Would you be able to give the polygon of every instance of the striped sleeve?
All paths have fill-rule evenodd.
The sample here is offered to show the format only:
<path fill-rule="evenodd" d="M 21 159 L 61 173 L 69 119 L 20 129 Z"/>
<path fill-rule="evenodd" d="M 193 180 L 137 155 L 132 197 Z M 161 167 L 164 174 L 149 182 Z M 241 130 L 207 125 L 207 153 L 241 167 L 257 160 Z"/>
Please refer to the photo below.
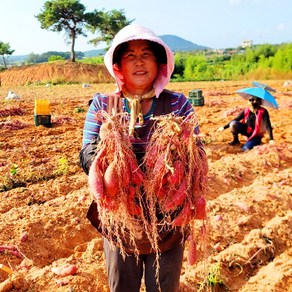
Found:
<path fill-rule="evenodd" d="M 106 95 L 103 95 L 98 93 L 94 95 L 93 100 L 87 112 L 84 125 L 83 131 L 82 148 L 88 144 L 94 139 L 98 136 L 101 124 L 101 123 L 96 120 L 95 116 L 98 110 L 107 110 L 107 99 Z"/>
<path fill-rule="evenodd" d="M 172 100 L 172 110 L 175 115 L 183 116 L 187 116 L 194 112 L 194 109 L 192 105 L 183 93 L 174 93 L 174 97 Z M 200 132 L 200 131 L 198 123 L 195 126 L 194 132 L 197 136 Z"/>

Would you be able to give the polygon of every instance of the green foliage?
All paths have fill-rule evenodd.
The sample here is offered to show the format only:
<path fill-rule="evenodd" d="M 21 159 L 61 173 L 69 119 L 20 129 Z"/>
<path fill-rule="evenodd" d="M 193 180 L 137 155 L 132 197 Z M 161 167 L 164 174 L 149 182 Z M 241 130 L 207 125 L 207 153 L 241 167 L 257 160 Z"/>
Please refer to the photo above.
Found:
<path fill-rule="evenodd" d="M 7 68 L 7 64 L 5 59 L 5 55 L 8 56 L 6 55 L 11 55 L 13 54 L 15 50 L 13 50 L 10 48 L 10 44 L 9 43 L 5 43 L 1 41 L 0 42 L 0 56 L 2 56 L 2 60 L 5 68 Z"/>
<path fill-rule="evenodd" d="M 86 31 L 89 30 L 94 33 L 98 32 L 101 36 L 91 41 L 92 43 L 96 44 L 100 41 L 110 42 L 115 34 L 123 27 L 131 22 L 126 19 L 123 10 L 114 10 L 107 12 L 94 10 L 93 12 L 85 12 L 85 6 L 78 0 L 51 0 L 44 3 L 43 10 L 39 14 L 35 16 L 41 24 L 42 29 L 50 30 L 56 32 L 60 32 L 64 30 L 70 41 L 67 43 L 71 43 L 71 59 L 74 63 L 76 59 L 74 47 L 76 38 L 81 35 L 86 36 Z"/>
<path fill-rule="evenodd" d="M 199 54 L 189 56 L 186 60 L 185 64 L 184 77 L 185 78 L 188 80 L 193 80 L 191 79 L 198 80 L 200 75 L 202 72 L 206 71 L 207 67 L 207 63 L 206 60 L 203 55 Z"/>
<path fill-rule="evenodd" d="M 58 162 L 58 166 L 56 170 L 55 171 L 55 175 L 64 175 L 68 174 L 69 170 L 69 165 L 68 161 L 66 157 L 62 157 L 60 158 L 59 158 Z"/>
<path fill-rule="evenodd" d="M 40 63 L 47 62 L 48 60 L 48 59 L 43 57 L 43 56 L 38 54 L 30 53 L 27 58 L 26 61 L 29 64 Z"/>
<path fill-rule="evenodd" d="M 291 74 L 292 68 L 292 44 L 272 45 L 268 44 L 264 44 L 245 49 L 239 48 L 218 53 L 214 52 L 177 53 L 175 56 L 175 66 L 177 67 L 174 72 L 172 78 L 176 81 L 187 81 L 210 80 L 236 80 L 245 78 L 254 72 L 257 72 L 257 76 L 261 76 L 265 79 L 269 79 L 270 74 L 277 72 L 282 73 L 287 73 Z"/>
<path fill-rule="evenodd" d="M 63 30 L 67 32 L 70 37 L 74 36 L 75 37 L 84 34 L 83 29 L 85 8 L 83 4 L 79 3 L 79 0 L 52 0 L 44 3 L 44 7 L 42 12 L 35 16 L 41 24 L 41 28 L 59 32 Z"/>
<path fill-rule="evenodd" d="M 77 61 L 81 63 L 96 65 L 97 64 L 104 64 L 104 61 L 103 56 L 99 56 L 95 57 L 90 57 L 84 58 L 80 60 Z"/>
<path fill-rule="evenodd" d="M 65 58 L 61 56 L 59 56 L 53 55 L 49 57 L 48 62 L 52 62 L 60 60 L 65 60 Z"/>
<path fill-rule="evenodd" d="M 48 51 L 48 52 L 41 54 L 36 54 L 32 53 L 28 55 L 28 57 L 26 61 L 29 64 L 42 63 L 47 62 L 50 60 L 51 56 L 57 56 L 62 58 L 58 60 L 66 60 L 70 59 L 70 52 L 62 52 L 52 51 Z M 75 52 L 76 58 L 82 58 L 84 57 L 84 53 L 82 52 Z"/>
<path fill-rule="evenodd" d="M 99 32 L 100 34 L 99 36 L 89 41 L 97 46 L 101 42 L 105 42 L 108 46 L 112 40 L 117 33 L 124 27 L 132 23 L 133 21 L 126 18 L 124 10 L 112 10 L 107 12 L 103 11 L 96 11 L 96 10 L 92 13 L 86 15 L 88 24 L 87 27 L 93 34 Z"/>
<path fill-rule="evenodd" d="M 201 52 L 200 52 L 193 54 L 189 54 L 182 58 L 176 60 L 180 67 L 179 68 L 180 72 L 183 71 L 183 78 L 185 80 L 191 81 L 206 80 L 210 80 L 214 79 L 214 71 L 213 73 L 214 68 L 211 66 L 209 66 L 209 62 L 205 55 L 205 53 Z M 183 66 L 184 66 L 184 70 L 183 70 Z M 178 75 L 175 76 L 178 77 Z"/>
<path fill-rule="evenodd" d="M 274 57 L 272 61 L 272 67 L 283 72 L 291 72 L 292 70 L 292 44 L 285 44 L 281 46 L 280 46 L 276 53 L 275 53 Z"/>
<path fill-rule="evenodd" d="M 216 264 L 211 265 L 209 269 L 209 271 L 207 277 L 204 281 L 205 282 L 200 283 L 199 291 L 228 291 L 228 287 L 225 284 L 223 277 L 222 273 L 221 275 L 220 264 L 218 263 L 214 263 Z"/>
<path fill-rule="evenodd" d="M 74 112 L 77 113 L 81 113 L 85 112 L 85 109 L 83 107 L 79 107 L 79 106 L 75 108 Z"/>
<path fill-rule="evenodd" d="M 208 284 L 211 286 L 216 286 L 220 284 L 224 284 L 224 282 L 221 275 L 220 270 L 220 266 L 218 262 L 210 267 L 210 270 L 208 276 Z"/>
<path fill-rule="evenodd" d="M 52 0 L 44 3 L 43 11 L 36 16 L 40 23 L 42 29 L 50 30 L 56 32 L 60 32 L 64 30 L 71 40 L 71 60 L 75 62 L 75 53 L 74 49 L 75 43 L 75 39 L 80 35 L 86 36 L 84 31 L 85 19 L 85 6 L 78 1 L 80 0 Z"/>
<path fill-rule="evenodd" d="M 174 58 L 175 66 L 174 71 L 172 76 L 174 79 L 179 78 L 179 77 L 184 75 L 185 64 L 186 62 L 187 55 L 179 52 L 180 53 L 175 54 Z"/>
<path fill-rule="evenodd" d="M 12 164 L 11 168 L 10 169 L 10 174 L 13 176 L 17 175 L 18 169 L 18 168 L 17 164 Z"/>
<path fill-rule="evenodd" d="M 0 179 L 0 192 L 6 191 L 14 188 L 17 187 L 25 186 L 25 184 L 21 179 L 22 175 L 17 164 L 13 163 L 12 163 L 10 167 L 9 172 L 6 176 L 1 176 Z"/>

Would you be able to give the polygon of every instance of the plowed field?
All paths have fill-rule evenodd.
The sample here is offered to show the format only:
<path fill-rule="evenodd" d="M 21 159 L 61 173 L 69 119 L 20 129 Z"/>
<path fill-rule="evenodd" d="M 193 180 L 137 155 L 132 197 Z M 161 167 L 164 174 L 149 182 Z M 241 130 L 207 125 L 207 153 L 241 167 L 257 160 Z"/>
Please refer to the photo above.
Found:
<path fill-rule="evenodd" d="M 81 83 L 93 81 L 89 76 L 86 80 L 86 69 L 82 71 L 83 79 L 78 84 L 45 86 L 50 79 L 37 76 L 25 82 L 33 73 L 29 72 L 27 77 L 19 68 L 8 81 L 7 72 L 1 73 L 0 106 L 0 263 L 11 269 L 12 275 L 0 269 L 0 291 L 59 291 L 95 291 L 108 291 L 101 238 L 85 217 L 91 198 L 88 188 L 87 177 L 79 167 L 79 153 L 81 145 L 83 123 L 89 100 L 95 92 L 112 92 L 116 86 L 112 83 L 92 83 L 86 89 Z M 208 210 L 207 231 L 204 240 L 199 242 L 199 257 L 196 265 L 190 267 L 187 261 L 188 242 L 186 248 L 181 278 L 180 291 L 260 291 L 271 292 L 292 291 L 292 203 L 291 199 L 292 131 L 291 113 L 292 103 L 292 88 L 283 87 L 284 80 L 265 81 L 257 80 L 277 89 L 276 95 L 280 110 L 269 110 L 274 131 L 275 145 L 269 145 L 266 135 L 262 145 L 247 152 L 241 152 L 240 146 L 228 146 L 231 136 L 228 130 L 220 134 L 215 131 L 230 120 L 248 103 L 235 94 L 235 90 L 252 85 L 250 81 L 233 82 L 229 81 L 186 83 L 170 83 L 167 88 L 187 94 L 189 90 L 202 89 L 206 105 L 196 107 L 205 148 L 209 160 Z M 52 127 L 34 126 L 33 110 L 35 98 L 48 98 L 51 104 Z M 61 277 L 52 272 L 52 267 L 61 267 L 70 264 L 77 265 L 77 274 Z M 4 99 L 10 89 L 16 92 L 21 99 L 8 101 Z M 81 76 L 72 71 L 68 76 Z M 38 80 L 40 85 L 31 84 Z M 246 140 L 240 137 L 242 144 Z"/>

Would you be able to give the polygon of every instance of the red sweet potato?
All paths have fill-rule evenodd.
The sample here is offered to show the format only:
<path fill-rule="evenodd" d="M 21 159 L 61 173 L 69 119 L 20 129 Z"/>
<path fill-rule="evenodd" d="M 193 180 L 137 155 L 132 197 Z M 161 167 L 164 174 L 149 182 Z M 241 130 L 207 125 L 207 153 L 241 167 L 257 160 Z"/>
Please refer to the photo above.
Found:
<path fill-rule="evenodd" d="M 97 165 L 96 167 L 98 167 L 102 172 L 103 173 L 104 173 L 106 166 L 107 166 L 105 162 L 105 159 L 104 159 L 106 155 L 106 147 L 104 147 L 100 149 L 97 153 L 94 160 Z"/>
<path fill-rule="evenodd" d="M 187 195 L 186 183 L 186 179 L 184 178 L 181 183 L 178 189 L 173 191 L 171 195 L 167 198 L 167 201 L 164 206 L 164 209 L 167 211 L 175 210 L 178 207 L 183 203 Z"/>
<path fill-rule="evenodd" d="M 103 198 L 104 196 L 104 187 L 103 176 L 101 171 L 98 167 L 98 163 L 96 158 L 95 158 L 89 170 L 89 174 L 88 178 L 90 191 L 97 200 L 99 200 Z"/>
<path fill-rule="evenodd" d="M 207 218 L 206 211 L 206 200 L 202 197 L 201 197 L 196 201 L 195 206 L 196 204 L 196 219 L 200 219 L 203 220 Z"/>
<path fill-rule="evenodd" d="M 141 208 L 132 200 L 128 200 L 128 202 L 127 206 L 129 214 L 133 216 L 136 215 L 140 215 L 142 212 Z"/>
<path fill-rule="evenodd" d="M 129 185 L 128 188 L 128 199 L 133 200 L 135 195 L 135 188 L 131 185 Z"/>
<path fill-rule="evenodd" d="M 160 188 L 158 190 L 156 194 L 157 196 L 160 200 L 165 198 L 169 192 L 169 187 L 165 185 Z"/>
<path fill-rule="evenodd" d="M 113 198 L 109 196 L 105 196 L 103 200 L 101 202 L 100 200 L 100 205 L 101 205 L 103 210 L 105 210 L 109 212 L 114 212 L 118 209 L 118 205 L 117 201 L 113 199 Z"/>
<path fill-rule="evenodd" d="M 192 212 L 191 206 L 189 202 L 187 202 L 177 217 L 175 218 L 174 219 L 171 224 L 173 226 L 182 226 L 188 224 L 191 218 Z"/>
<path fill-rule="evenodd" d="M 177 160 L 173 163 L 174 171 L 174 172 L 168 176 L 168 180 L 171 185 L 175 186 L 179 185 L 179 184 L 182 180 L 184 176 L 184 172 L 185 166 L 183 162 L 179 160 Z"/>
<path fill-rule="evenodd" d="M 119 181 L 116 166 L 116 162 L 111 162 L 107 168 L 104 174 L 104 184 L 105 190 L 107 194 L 113 197 L 118 193 L 119 189 Z"/>
<path fill-rule="evenodd" d="M 191 134 L 190 129 L 186 128 L 182 131 L 181 137 L 182 143 L 188 143 L 189 138 Z"/>
<path fill-rule="evenodd" d="M 191 238 L 190 242 L 188 254 L 188 262 L 190 265 L 194 265 L 196 263 L 197 259 L 197 255 L 196 242 L 192 239 Z"/>
<path fill-rule="evenodd" d="M 69 266 L 56 267 L 52 267 L 51 270 L 53 273 L 57 275 L 62 277 L 70 275 L 74 275 L 76 274 L 78 269 L 76 265 L 67 265 Z"/>
<path fill-rule="evenodd" d="M 144 181 L 144 176 L 142 170 L 140 169 L 138 164 L 136 160 L 130 158 L 129 160 L 130 170 L 132 172 L 132 176 L 131 180 L 133 183 L 134 184 L 138 186 L 142 184 Z"/>

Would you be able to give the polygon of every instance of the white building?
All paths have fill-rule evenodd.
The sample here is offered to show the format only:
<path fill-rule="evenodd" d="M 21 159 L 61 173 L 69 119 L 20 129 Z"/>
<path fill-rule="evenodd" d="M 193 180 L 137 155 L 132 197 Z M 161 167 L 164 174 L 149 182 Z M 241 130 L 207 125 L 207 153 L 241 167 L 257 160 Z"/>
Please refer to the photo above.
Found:
<path fill-rule="evenodd" d="M 245 48 L 253 46 L 252 45 L 252 41 L 250 40 L 244 40 L 242 43 L 242 47 Z"/>

